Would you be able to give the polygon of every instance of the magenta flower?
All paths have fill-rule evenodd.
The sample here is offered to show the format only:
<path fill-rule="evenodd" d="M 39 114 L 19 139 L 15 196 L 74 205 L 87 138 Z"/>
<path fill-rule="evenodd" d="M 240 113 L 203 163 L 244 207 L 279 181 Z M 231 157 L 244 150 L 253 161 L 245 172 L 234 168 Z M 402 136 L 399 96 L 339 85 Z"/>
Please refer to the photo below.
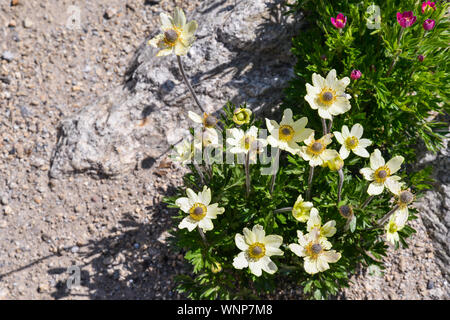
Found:
<path fill-rule="evenodd" d="M 423 28 L 427 31 L 432 30 L 434 28 L 435 24 L 435 20 L 431 19 L 426 19 L 428 20 L 425 20 L 423 24 Z"/>
<path fill-rule="evenodd" d="M 341 29 L 345 27 L 347 21 L 347 17 L 345 16 L 341 13 L 339 13 L 336 18 L 332 17 L 331 18 L 331 22 L 336 28 Z"/>
<path fill-rule="evenodd" d="M 435 2 L 427 1 L 422 3 L 422 8 L 421 6 L 422 13 L 425 13 L 425 11 L 434 10 L 432 11 L 436 10 L 436 7 Z"/>
<path fill-rule="evenodd" d="M 423 62 L 425 57 L 422 55 L 418 55 L 418 57 L 417 57 L 420 62 Z"/>
<path fill-rule="evenodd" d="M 414 15 L 412 11 L 406 11 L 402 13 L 398 12 L 397 15 L 397 20 L 399 24 L 400 24 L 402 28 L 406 28 L 412 26 L 416 21 L 417 17 L 415 16 Z"/>
<path fill-rule="evenodd" d="M 353 71 L 352 69 L 351 75 L 351 79 L 355 80 L 359 80 L 357 79 L 361 78 L 362 74 L 360 70 L 358 70 L 354 69 Z"/>

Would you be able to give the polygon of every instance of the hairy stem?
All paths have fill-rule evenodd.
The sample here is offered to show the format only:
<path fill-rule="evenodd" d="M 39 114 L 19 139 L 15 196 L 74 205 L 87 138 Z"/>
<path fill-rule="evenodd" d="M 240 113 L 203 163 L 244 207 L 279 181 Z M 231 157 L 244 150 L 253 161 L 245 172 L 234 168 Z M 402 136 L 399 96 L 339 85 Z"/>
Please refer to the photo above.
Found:
<path fill-rule="evenodd" d="M 283 208 L 277 209 L 273 211 L 275 213 L 279 213 L 292 211 L 293 207 L 287 207 Z"/>
<path fill-rule="evenodd" d="M 205 185 L 205 181 L 204 176 L 200 168 L 196 162 L 195 161 L 193 162 L 194 168 L 195 168 L 197 172 L 200 177 L 200 178 L 202 185 Z"/>
<path fill-rule="evenodd" d="M 398 203 L 397 205 L 396 205 L 383 217 L 377 221 L 377 224 L 380 226 L 382 226 L 390 217 L 399 207 Z"/>
<path fill-rule="evenodd" d="M 329 120 L 328 129 L 327 133 L 331 133 L 331 131 L 333 123 L 333 117 Z"/>
<path fill-rule="evenodd" d="M 277 150 L 274 161 L 273 166 L 272 180 L 271 181 L 270 194 L 272 194 L 274 189 L 276 177 L 278 169 L 279 157 L 280 153 L 280 149 L 277 149 Z"/>
<path fill-rule="evenodd" d="M 187 78 L 181 61 L 181 57 L 177 55 L 177 59 L 180 71 L 185 82 L 195 101 L 198 106 L 203 113 L 205 113 L 205 112 L 204 108 L 201 105 L 198 98 L 193 89 L 190 83 Z"/>
<path fill-rule="evenodd" d="M 198 228 L 197 228 L 200 235 L 206 247 L 210 246 L 209 245 L 205 235 L 203 231 L 199 226 Z"/>
<path fill-rule="evenodd" d="M 314 172 L 314 167 L 312 166 L 310 166 L 310 168 L 308 180 L 308 187 L 306 193 L 306 200 L 310 200 L 311 192 L 312 183 Z"/>
<path fill-rule="evenodd" d="M 342 168 L 338 170 L 339 177 L 338 194 L 338 204 L 341 200 L 342 190 L 344 179 L 344 174 Z"/>
<path fill-rule="evenodd" d="M 323 118 L 321 118 L 323 131 L 323 135 L 326 135 L 327 133 L 327 129 L 326 120 Z"/>
<path fill-rule="evenodd" d="M 245 159 L 245 165 L 244 165 L 246 177 L 246 196 L 248 197 L 250 193 L 250 186 L 251 182 L 250 177 L 250 162 L 249 160 L 250 156 L 250 152 L 247 152 Z"/>
<path fill-rule="evenodd" d="M 371 196 L 369 196 L 361 206 L 360 209 L 364 209 L 370 202 L 374 197 L 373 195 Z"/>

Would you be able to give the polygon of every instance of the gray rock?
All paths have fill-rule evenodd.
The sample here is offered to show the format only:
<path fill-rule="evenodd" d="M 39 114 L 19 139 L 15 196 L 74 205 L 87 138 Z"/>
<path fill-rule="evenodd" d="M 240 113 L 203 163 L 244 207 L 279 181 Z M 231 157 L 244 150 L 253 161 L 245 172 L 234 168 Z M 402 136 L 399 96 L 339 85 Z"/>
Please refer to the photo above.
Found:
<path fill-rule="evenodd" d="M 199 111 L 182 80 L 174 55 L 160 58 L 155 56 L 157 50 L 147 45 L 147 38 L 137 51 L 128 69 L 125 84 L 114 89 L 60 123 L 58 142 L 53 152 L 50 176 L 56 178 L 73 173 L 85 173 L 103 177 L 118 176 L 139 166 L 145 167 L 166 153 L 171 144 L 175 144 L 188 133 L 190 122 L 187 116 L 189 110 Z M 206 0 L 201 8 L 187 20 L 196 19 L 199 24 L 196 41 L 187 56 L 182 58 L 184 66 L 194 88 L 207 112 L 214 112 L 219 109 L 229 100 L 236 104 L 245 103 L 255 111 L 264 111 L 280 104 L 282 90 L 293 75 L 294 58 L 290 53 L 291 39 L 301 19 L 282 16 L 280 0 L 245 0 L 237 2 L 233 0 L 220 1 Z M 159 25 L 153 25 L 153 37 L 159 32 Z"/>
<path fill-rule="evenodd" d="M 448 174 L 450 166 L 450 151 L 449 147 L 450 141 L 450 135 L 447 135 L 444 141 L 444 146 L 438 153 L 433 155 L 422 148 L 421 156 L 419 158 L 418 168 L 430 165 L 433 165 L 433 177 L 435 180 L 434 189 L 426 192 L 425 196 L 415 204 L 420 213 L 424 224 L 430 236 L 433 240 L 433 245 L 437 259 L 437 262 L 446 280 L 450 282 L 450 270 L 448 267 L 450 264 L 450 211 L 449 207 L 450 201 L 450 179 Z M 448 123 L 449 117 L 444 120 Z"/>

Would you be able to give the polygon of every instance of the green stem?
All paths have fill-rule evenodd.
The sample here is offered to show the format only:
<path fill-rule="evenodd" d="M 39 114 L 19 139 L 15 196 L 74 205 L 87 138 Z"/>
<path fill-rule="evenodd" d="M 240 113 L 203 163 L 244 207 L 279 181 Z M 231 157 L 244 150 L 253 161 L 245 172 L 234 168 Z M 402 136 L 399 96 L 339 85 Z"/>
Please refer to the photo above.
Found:
<path fill-rule="evenodd" d="M 311 194 L 312 183 L 314 172 L 314 167 L 312 166 L 310 166 L 310 168 L 308 180 L 308 187 L 306 193 L 306 200 L 310 200 Z"/>
<path fill-rule="evenodd" d="M 392 72 L 395 65 L 401 52 L 401 49 L 397 49 L 397 52 L 392 61 L 388 71 L 386 75 L 387 78 L 391 73 Z M 398 46 L 400 46 L 400 43 L 404 33 L 405 29 L 406 28 L 402 28 L 399 35 L 398 42 Z"/>
<path fill-rule="evenodd" d="M 180 71 L 185 82 L 195 101 L 198 106 L 203 113 L 205 113 L 205 111 L 204 109 L 201 105 L 199 100 L 192 87 L 187 78 L 181 61 L 181 57 L 177 55 L 177 59 Z"/>
<path fill-rule="evenodd" d="M 280 152 L 280 148 L 279 150 L 278 148 L 275 156 L 274 163 L 273 162 L 274 167 L 272 177 L 270 190 L 270 194 L 272 194 L 274 189 L 278 166 Z M 276 163 L 276 167 L 275 165 Z"/>

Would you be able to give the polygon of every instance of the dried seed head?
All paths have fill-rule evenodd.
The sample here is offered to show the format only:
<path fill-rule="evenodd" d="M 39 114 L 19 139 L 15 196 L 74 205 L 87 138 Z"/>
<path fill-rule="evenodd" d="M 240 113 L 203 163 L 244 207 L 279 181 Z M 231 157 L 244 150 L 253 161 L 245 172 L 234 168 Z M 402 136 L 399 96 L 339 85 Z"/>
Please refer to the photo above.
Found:
<path fill-rule="evenodd" d="M 339 212 L 344 218 L 348 218 L 349 217 L 353 214 L 353 210 L 351 206 L 347 205 L 343 205 L 339 207 Z"/>
<path fill-rule="evenodd" d="M 213 116 L 209 115 L 205 120 L 205 126 L 208 127 L 213 127 L 215 126 L 217 122 L 217 118 Z"/>
<path fill-rule="evenodd" d="M 399 199 L 400 197 L 400 202 L 404 204 L 409 204 L 413 201 L 414 197 L 412 193 L 409 191 L 402 191 L 400 194 Z"/>

